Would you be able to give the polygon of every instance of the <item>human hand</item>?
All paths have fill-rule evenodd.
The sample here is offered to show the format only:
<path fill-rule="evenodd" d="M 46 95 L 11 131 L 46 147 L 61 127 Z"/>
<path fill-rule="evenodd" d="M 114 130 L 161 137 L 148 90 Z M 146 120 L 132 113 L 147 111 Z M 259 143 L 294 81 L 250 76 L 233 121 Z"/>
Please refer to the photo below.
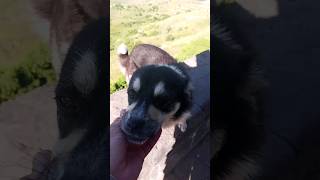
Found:
<path fill-rule="evenodd" d="M 144 144 L 140 145 L 130 144 L 127 140 L 125 136 L 122 132 L 120 128 L 120 122 L 124 114 L 123 110 L 121 114 L 111 125 L 110 128 L 110 171 L 111 175 L 115 177 L 118 180 L 136 180 L 138 177 L 142 168 L 143 163 L 145 158 L 151 150 L 158 140 L 161 134 L 161 128 L 155 136 L 147 140 Z"/>

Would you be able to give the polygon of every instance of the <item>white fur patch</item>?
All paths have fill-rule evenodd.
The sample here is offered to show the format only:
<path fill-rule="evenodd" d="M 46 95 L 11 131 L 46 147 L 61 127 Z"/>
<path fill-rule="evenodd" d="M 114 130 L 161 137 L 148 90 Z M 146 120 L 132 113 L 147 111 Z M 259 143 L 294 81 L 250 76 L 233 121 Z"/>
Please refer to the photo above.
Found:
<path fill-rule="evenodd" d="M 191 114 L 188 110 L 187 112 L 183 113 L 179 118 L 174 120 L 170 119 L 169 119 L 163 123 L 162 127 L 165 128 L 172 126 L 182 124 L 180 125 L 184 126 L 186 127 L 182 127 L 184 128 L 180 130 L 184 132 L 185 131 L 187 127 L 185 126 L 187 125 L 186 122 L 191 116 Z"/>
<path fill-rule="evenodd" d="M 127 116 L 128 117 L 124 119 L 126 125 L 128 123 L 128 119 L 130 119 L 131 113 L 131 112 L 135 107 L 137 104 L 137 102 L 133 102 L 135 103 L 130 104 L 127 109 L 128 112 Z"/>
<path fill-rule="evenodd" d="M 163 112 L 157 108 L 155 106 L 151 105 L 148 110 L 148 113 L 152 119 L 156 120 L 160 123 L 161 123 L 163 127 L 167 127 L 168 121 L 171 121 L 173 115 L 177 112 L 180 107 L 180 103 L 176 103 L 174 108 L 171 112 L 167 113 Z"/>
<path fill-rule="evenodd" d="M 187 123 L 186 122 L 182 122 L 177 124 L 178 128 L 182 131 L 180 132 L 185 132 L 187 129 Z"/>
<path fill-rule="evenodd" d="M 95 87 L 97 80 L 97 69 L 96 62 L 95 64 L 96 58 L 92 51 L 87 51 L 87 52 L 82 55 L 81 54 L 80 60 L 76 62 L 75 67 L 75 69 L 73 75 L 73 82 L 76 87 L 81 93 L 86 94 L 90 93 Z"/>
<path fill-rule="evenodd" d="M 191 112 L 187 111 L 188 112 L 184 112 L 176 121 L 182 122 L 187 120 L 188 119 L 192 116 Z"/>
<path fill-rule="evenodd" d="M 133 85 L 133 89 L 137 92 L 140 90 L 141 82 L 140 83 L 140 78 L 135 78 L 137 79 L 134 79 Z"/>
<path fill-rule="evenodd" d="M 135 103 L 130 104 L 127 109 L 127 111 L 132 111 L 136 105 L 137 103 L 138 102 L 133 102 Z"/>
<path fill-rule="evenodd" d="M 154 96 L 157 96 L 163 94 L 165 91 L 165 84 L 162 82 L 160 82 L 155 86 L 154 91 Z"/>
<path fill-rule="evenodd" d="M 62 139 L 59 140 L 55 145 L 53 149 L 54 149 L 54 153 L 55 155 L 59 155 L 63 154 L 68 153 L 74 149 L 76 145 L 77 145 L 84 135 L 86 131 L 87 130 L 81 129 L 77 129 L 79 130 L 75 130 L 70 134 L 66 137 Z"/>
<path fill-rule="evenodd" d="M 53 150 L 55 157 L 59 157 L 58 171 L 57 178 L 58 180 L 62 178 L 64 174 L 65 164 L 65 162 L 70 153 L 77 145 L 85 134 L 86 130 L 82 129 L 78 129 L 74 131 L 71 134 L 66 137 L 62 139 L 59 139 L 58 142 L 54 145 Z"/>
<path fill-rule="evenodd" d="M 187 129 L 187 122 L 186 122 L 192 115 L 190 114 L 192 113 L 188 111 L 184 113 L 179 117 L 180 118 L 174 121 L 178 124 L 177 125 L 182 132 L 185 132 Z"/>
<path fill-rule="evenodd" d="M 159 64 L 158 66 L 166 67 L 171 69 L 172 70 L 180 76 L 184 78 L 186 78 L 185 74 L 178 68 L 174 66 L 166 64 Z"/>
<path fill-rule="evenodd" d="M 176 113 L 179 109 L 181 105 L 180 103 L 176 103 L 174 107 L 173 111 L 172 111 L 168 114 L 172 115 Z"/>
<path fill-rule="evenodd" d="M 123 43 L 119 45 L 117 51 L 118 55 L 124 55 L 128 53 L 128 49 L 126 45 Z"/>

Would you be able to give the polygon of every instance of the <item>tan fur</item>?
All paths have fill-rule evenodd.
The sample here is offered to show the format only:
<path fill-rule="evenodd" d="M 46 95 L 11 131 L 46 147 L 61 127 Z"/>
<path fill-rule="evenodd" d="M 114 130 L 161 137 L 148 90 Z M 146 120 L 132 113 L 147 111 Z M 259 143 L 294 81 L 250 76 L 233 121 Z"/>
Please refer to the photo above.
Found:
<path fill-rule="evenodd" d="M 191 113 L 190 112 L 186 112 L 181 115 L 179 119 L 173 119 L 173 115 L 177 112 L 180 107 L 180 103 L 176 103 L 174 110 L 169 113 L 164 113 L 160 110 L 153 106 L 149 106 L 151 107 L 148 110 L 148 114 L 152 117 L 150 118 L 158 120 L 161 123 L 163 128 L 167 128 L 173 126 L 178 125 L 178 126 L 183 132 L 186 130 L 187 126 L 186 121 L 191 117 Z"/>
<path fill-rule="evenodd" d="M 54 153 L 56 156 L 66 154 L 70 152 L 79 142 L 85 133 L 85 130 L 83 130 L 79 129 L 74 131 L 69 135 L 66 137 L 62 139 L 59 139 L 57 143 L 55 145 L 53 149 L 54 149 Z"/>
<path fill-rule="evenodd" d="M 165 84 L 163 82 L 159 82 L 155 87 L 154 92 L 154 96 L 157 96 L 163 94 L 165 91 Z"/>
<path fill-rule="evenodd" d="M 140 89 L 141 83 L 140 82 L 140 78 L 136 78 L 137 79 L 134 79 L 133 84 L 133 88 L 137 93 Z"/>
<path fill-rule="evenodd" d="M 96 59 L 96 58 L 93 52 L 89 51 L 81 55 L 80 59 L 75 65 L 75 69 L 73 75 L 73 83 L 78 90 L 79 91 L 83 94 L 86 95 L 90 93 L 95 87 L 97 83 L 97 68 L 95 63 Z"/>

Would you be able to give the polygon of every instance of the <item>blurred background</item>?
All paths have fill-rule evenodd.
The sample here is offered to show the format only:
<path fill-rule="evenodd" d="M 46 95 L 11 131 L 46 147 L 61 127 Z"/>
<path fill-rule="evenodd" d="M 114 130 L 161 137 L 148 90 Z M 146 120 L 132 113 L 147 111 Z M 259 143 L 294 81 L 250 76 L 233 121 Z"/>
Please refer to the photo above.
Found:
<path fill-rule="evenodd" d="M 319 16 L 320 2 L 309 0 L 300 1 L 294 0 L 216 0 L 221 9 L 221 16 L 228 26 L 235 28 L 239 34 L 253 46 L 257 58 L 262 65 L 265 77 L 268 83 L 265 122 L 265 130 L 267 134 L 266 141 L 262 149 L 262 157 L 258 163 L 261 170 L 258 177 L 251 179 L 268 180 L 291 180 L 320 179 L 320 120 L 320 115 L 319 106 L 320 98 L 319 94 L 320 90 L 320 75 L 319 71 L 320 67 L 320 24 L 316 23 Z"/>
<path fill-rule="evenodd" d="M 56 109 L 54 101 L 54 85 L 56 81 L 56 77 L 55 72 L 51 63 L 51 56 L 48 42 L 49 36 L 49 28 L 45 21 L 38 18 L 32 10 L 30 0 L 0 0 L 0 23 L 1 21 L 0 30 L 0 180 L 17 180 L 23 176 L 31 173 L 33 155 L 43 149 L 50 149 L 55 141 L 57 133 L 56 130 Z"/>
<path fill-rule="evenodd" d="M 55 76 L 53 68 L 51 64 L 50 53 L 48 47 L 47 39 L 45 29 L 41 32 L 39 32 L 39 28 L 35 28 L 35 20 L 33 16 L 30 16 L 31 12 L 29 6 L 29 1 L 25 0 L 2 0 L 0 3 L 1 10 L 0 17 L 1 21 L 0 36 L 0 103 L 13 99 L 17 96 L 28 92 L 40 86 L 41 86 L 55 82 Z"/>

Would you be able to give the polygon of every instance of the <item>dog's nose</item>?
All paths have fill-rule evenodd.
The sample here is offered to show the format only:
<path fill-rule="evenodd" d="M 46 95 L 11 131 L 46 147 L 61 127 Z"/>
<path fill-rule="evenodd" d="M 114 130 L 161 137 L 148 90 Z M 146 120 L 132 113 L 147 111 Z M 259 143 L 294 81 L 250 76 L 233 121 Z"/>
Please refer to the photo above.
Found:
<path fill-rule="evenodd" d="M 129 130 L 134 130 L 132 131 L 137 130 L 143 128 L 145 124 L 145 121 L 140 119 L 132 119 L 128 121 L 127 126 L 131 129 Z"/>

